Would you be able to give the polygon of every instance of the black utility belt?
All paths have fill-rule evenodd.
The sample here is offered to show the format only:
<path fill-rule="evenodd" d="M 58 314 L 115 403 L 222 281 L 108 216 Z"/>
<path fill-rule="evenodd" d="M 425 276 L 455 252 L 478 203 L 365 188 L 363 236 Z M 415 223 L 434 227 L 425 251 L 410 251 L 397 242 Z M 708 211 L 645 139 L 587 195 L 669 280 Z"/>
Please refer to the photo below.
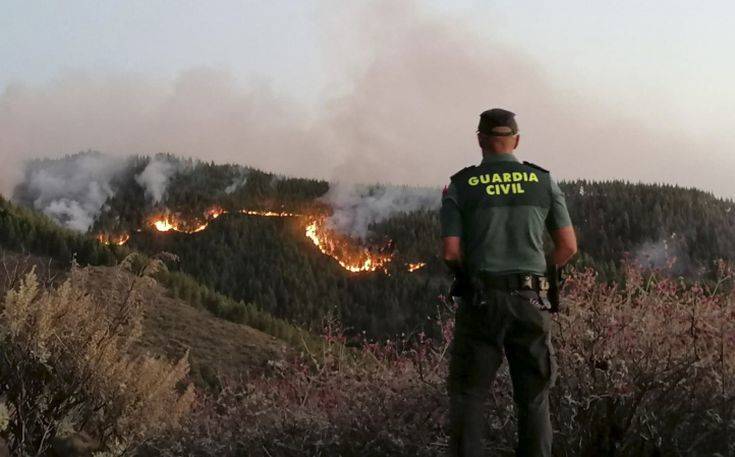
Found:
<path fill-rule="evenodd" d="M 477 276 L 481 283 L 489 289 L 493 289 L 505 291 L 525 290 L 548 291 L 550 285 L 546 276 L 528 273 L 523 273 L 500 275 L 480 272 Z"/>

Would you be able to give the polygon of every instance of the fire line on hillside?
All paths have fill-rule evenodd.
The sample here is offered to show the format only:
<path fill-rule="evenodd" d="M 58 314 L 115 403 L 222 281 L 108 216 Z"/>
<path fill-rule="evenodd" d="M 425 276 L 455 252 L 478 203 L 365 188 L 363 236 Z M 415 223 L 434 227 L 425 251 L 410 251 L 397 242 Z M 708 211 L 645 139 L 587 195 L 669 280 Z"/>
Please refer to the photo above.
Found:
<path fill-rule="evenodd" d="M 310 216 L 284 211 L 256 210 L 244 209 L 236 212 L 244 215 L 260 217 L 300 217 L 309 219 L 304 234 L 319 250 L 323 254 L 333 258 L 342 268 L 353 273 L 377 271 L 381 270 L 387 273 L 387 265 L 393 261 L 393 245 L 392 240 L 379 249 L 367 248 L 356 243 L 348 237 L 336 233 L 326 226 L 326 216 Z M 169 213 L 154 216 L 149 221 L 151 228 L 163 233 L 173 231 L 186 234 L 192 234 L 206 230 L 210 222 L 229 212 L 219 207 L 212 207 L 204 213 L 204 219 L 183 220 Z M 102 243 L 110 245 L 124 245 L 130 238 L 128 234 L 116 235 L 103 234 L 98 235 L 97 239 Z M 407 271 L 414 272 L 426 266 L 425 262 L 415 262 L 406 264 Z"/>
<path fill-rule="evenodd" d="M 106 234 L 102 233 L 97 236 L 97 239 L 100 243 L 108 245 L 116 245 L 121 246 L 125 244 L 131 237 L 127 234 Z"/>
<path fill-rule="evenodd" d="M 393 260 L 391 249 L 381 249 L 376 252 L 354 244 L 350 244 L 346 238 L 337 236 L 326 228 L 324 219 L 320 220 L 314 220 L 308 224 L 305 230 L 305 234 L 323 254 L 327 255 L 333 258 L 346 270 L 353 272 L 375 271 L 380 269 L 385 271 L 387 264 Z"/>

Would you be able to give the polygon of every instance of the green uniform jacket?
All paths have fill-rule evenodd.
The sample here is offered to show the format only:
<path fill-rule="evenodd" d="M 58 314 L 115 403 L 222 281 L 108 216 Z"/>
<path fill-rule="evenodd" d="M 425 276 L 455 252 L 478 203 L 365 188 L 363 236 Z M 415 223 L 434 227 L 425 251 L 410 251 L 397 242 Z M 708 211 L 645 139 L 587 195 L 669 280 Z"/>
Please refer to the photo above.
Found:
<path fill-rule="evenodd" d="M 480 165 L 466 168 L 452 176 L 450 185 L 445 189 L 440 215 L 443 237 L 459 236 L 462 240 L 465 267 L 471 272 L 484 271 L 497 274 L 520 273 L 546 274 L 546 265 L 543 240 L 545 230 L 553 231 L 571 225 L 564 195 L 547 170 L 526 162 L 520 163 L 513 154 L 498 154 L 485 157 Z"/>

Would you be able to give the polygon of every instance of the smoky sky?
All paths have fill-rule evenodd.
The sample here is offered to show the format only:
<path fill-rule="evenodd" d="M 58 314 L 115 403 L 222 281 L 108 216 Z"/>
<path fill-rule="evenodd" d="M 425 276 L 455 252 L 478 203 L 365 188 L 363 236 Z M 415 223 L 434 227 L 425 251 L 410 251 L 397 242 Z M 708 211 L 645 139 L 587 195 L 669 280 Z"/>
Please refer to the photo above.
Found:
<path fill-rule="evenodd" d="M 659 116 L 644 118 L 635 115 L 635 106 L 612 108 L 603 88 L 585 94 L 549 76 L 542 65 L 509 44 L 476 35 L 460 18 L 423 15 L 414 1 L 396 2 L 386 0 L 354 5 L 350 2 L 329 2 L 322 14 L 324 35 L 323 52 L 332 80 L 320 96 L 317 108 L 302 106 L 296 97 L 275 91 L 267 80 L 232 75 L 224 68 L 198 67 L 183 71 L 172 81 L 152 79 L 144 75 L 98 74 L 91 70 L 66 73 L 47 85 L 29 86 L 20 81 L 0 91 L 0 191 L 7 195 L 22 176 L 22 162 L 28 158 L 53 157 L 91 149 L 115 155 L 169 153 L 222 162 L 234 162 L 289 175 L 323 178 L 343 182 L 377 182 L 438 187 L 446 184 L 449 175 L 480 158 L 474 135 L 479 113 L 496 105 L 516 112 L 522 135 L 518 156 L 550 169 L 557 178 L 619 179 L 695 186 L 728 197 L 735 196 L 735 182 L 729 176 L 735 162 L 727 153 L 732 137 L 702 136 L 696 125 L 707 120 L 693 119 L 686 125 L 672 125 L 673 114 L 662 111 Z M 243 56 L 247 58 L 247 43 L 243 43 Z M 293 78 L 298 78 L 299 68 L 293 68 Z"/>

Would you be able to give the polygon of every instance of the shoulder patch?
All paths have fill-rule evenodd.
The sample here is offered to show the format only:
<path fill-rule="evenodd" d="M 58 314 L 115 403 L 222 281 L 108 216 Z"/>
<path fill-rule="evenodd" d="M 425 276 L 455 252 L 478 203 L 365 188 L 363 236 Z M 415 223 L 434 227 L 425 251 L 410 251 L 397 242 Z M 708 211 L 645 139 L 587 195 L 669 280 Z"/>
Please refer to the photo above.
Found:
<path fill-rule="evenodd" d="M 523 164 L 534 168 L 544 172 L 546 173 L 550 173 L 549 170 L 542 168 L 542 167 L 530 162 L 526 161 L 524 161 Z"/>
<path fill-rule="evenodd" d="M 451 176 L 450 179 L 453 180 L 463 174 L 476 168 L 476 166 L 472 165 L 474 166 L 469 166 L 464 168 Z"/>

